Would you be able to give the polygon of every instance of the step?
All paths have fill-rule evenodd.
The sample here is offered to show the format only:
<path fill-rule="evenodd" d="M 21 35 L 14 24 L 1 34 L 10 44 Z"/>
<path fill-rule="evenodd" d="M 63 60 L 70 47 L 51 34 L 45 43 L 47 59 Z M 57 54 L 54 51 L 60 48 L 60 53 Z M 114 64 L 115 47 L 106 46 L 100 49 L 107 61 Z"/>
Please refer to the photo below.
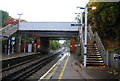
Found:
<path fill-rule="evenodd" d="M 104 66 L 106 64 L 102 63 L 86 63 L 88 67 L 89 66 Z"/>
<path fill-rule="evenodd" d="M 87 55 L 95 56 L 93 55 L 98 56 L 102 56 L 99 54 L 95 54 L 91 53 L 93 54 L 89 53 Z"/>
<path fill-rule="evenodd" d="M 92 51 L 88 50 L 90 51 L 87 50 L 87 53 L 92 53 L 97 54 L 101 52 L 98 51 L 94 51 L 90 50 Z"/>
<path fill-rule="evenodd" d="M 103 56 L 87 56 L 87 58 L 101 58 Z"/>
<path fill-rule="evenodd" d="M 103 61 L 101 61 L 103 60 L 99 61 L 87 60 L 87 63 L 103 63 Z"/>
<path fill-rule="evenodd" d="M 94 58 L 90 59 L 87 58 L 88 61 L 103 61 L 103 59 L 92 59 Z M 81 61 L 83 62 L 83 58 Z"/>
<path fill-rule="evenodd" d="M 87 42 L 87 44 L 94 45 L 94 43 L 92 42 Z"/>
<path fill-rule="evenodd" d="M 86 59 L 89 61 L 103 61 L 103 59 Z"/>
<path fill-rule="evenodd" d="M 96 49 L 98 49 L 98 47 L 92 47 L 88 46 L 87 48 Z"/>
<path fill-rule="evenodd" d="M 99 48 L 96 46 L 89 46 L 88 44 L 88 48 Z"/>
<path fill-rule="evenodd" d="M 100 52 L 95 52 L 91 51 L 91 54 L 100 54 Z M 87 51 L 88 54 L 90 51 Z"/>
<path fill-rule="evenodd" d="M 102 60 L 102 58 L 87 58 L 87 60 Z"/>

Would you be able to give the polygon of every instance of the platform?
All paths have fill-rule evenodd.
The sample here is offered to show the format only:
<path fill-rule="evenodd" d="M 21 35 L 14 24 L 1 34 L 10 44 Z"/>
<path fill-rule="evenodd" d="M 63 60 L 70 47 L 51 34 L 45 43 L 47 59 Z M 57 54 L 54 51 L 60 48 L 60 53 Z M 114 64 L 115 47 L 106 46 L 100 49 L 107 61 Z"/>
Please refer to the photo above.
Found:
<path fill-rule="evenodd" d="M 54 72 L 54 70 L 50 72 L 52 75 L 50 78 L 50 81 L 54 80 L 58 80 L 59 79 L 65 81 L 63 80 L 67 80 L 72 81 L 73 79 L 79 81 L 79 80 L 84 81 L 90 81 L 88 80 L 93 81 L 118 81 L 118 74 L 109 73 L 110 68 L 102 67 L 89 67 L 83 68 L 85 67 L 80 67 L 79 57 L 75 54 L 72 54 L 68 53 L 68 56 L 67 54 L 65 58 L 64 58 L 60 64 L 59 66 L 58 64 L 57 70 L 56 68 Z M 44 79 L 49 79 L 47 78 L 41 78 Z"/>
<path fill-rule="evenodd" d="M 24 53 L 14 54 L 6 55 L 8 54 L 3 54 L 1 59 L 0 57 L 0 60 L 6 60 L 15 58 L 20 57 L 29 56 L 27 55 L 37 54 L 33 52 L 29 53 Z"/>

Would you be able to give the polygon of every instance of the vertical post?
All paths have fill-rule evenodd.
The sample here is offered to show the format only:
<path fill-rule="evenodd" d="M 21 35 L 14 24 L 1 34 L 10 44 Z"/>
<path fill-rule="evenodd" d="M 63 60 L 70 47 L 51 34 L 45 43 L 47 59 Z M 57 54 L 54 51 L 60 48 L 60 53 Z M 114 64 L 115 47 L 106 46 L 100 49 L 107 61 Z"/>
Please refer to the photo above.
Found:
<path fill-rule="evenodd" d="M 34 44 L 34 52 L 36 52 L 36 44 Z"/>
<path fill-rule="evenodd" d="M 26 51 L 26 33 L 24 36 L 25 36 L 24 40 L 25 38 L 24 43 L 24 54 Z"/>
<path fill-rule="evenodd" d="M 88 8 L 86 6 L 85 11 L 85 30 L 84 34 L 85 32 L 85 36 L 84 49 L 84 67 L 86 67 L 86 63 L 87 53 L 87 16 Z"/>
<path fill-rule="evenodd" d="M 10 55 L 10 38 L 8 41 L 8 55 Z"/>
<path fill-rule="evenodd" d="M 14 54 L 14 46 L 12 44 L 12 54 Z"/>
<path fill-rule="evenodd" d="M 109 66 L 109 58 L 108 53 L 110 52 L 106 51 L 107 53 L 106 54 L 107 66 Z"/>
<path fill-rule="evenodd" d="M 83 18 L 82 15 L 83 17 L 83 12 L 81 12 L 81 24 L 83 24 Z M 81 26 L 80 29 L 81 37 L 81 41 L 82 39 L 82 32 L 83 26 Z"/>
<path fill-rule="evenodd" d="M 19 54 L 21 51 L 21 34 L 19 37 Z"/>

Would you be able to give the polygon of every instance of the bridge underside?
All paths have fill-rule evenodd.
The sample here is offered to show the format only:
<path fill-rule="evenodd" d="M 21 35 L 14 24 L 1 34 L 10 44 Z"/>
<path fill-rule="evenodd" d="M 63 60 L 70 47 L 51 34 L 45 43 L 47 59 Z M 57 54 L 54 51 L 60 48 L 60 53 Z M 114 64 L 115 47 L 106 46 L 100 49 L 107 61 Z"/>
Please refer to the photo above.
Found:
<path fill-rule="evenodd" d="M 44 37 L 49 37 L 50 40 L 66 40 L 71 38 L 75 35 L 78 35 L 78 32 L 76 31 L 69 32 L 67 31 L 61 31 L 63 32 L 59 31 L 18 31 L 18 33 L 23 34 L 32 34 L 35 38 Z"/>

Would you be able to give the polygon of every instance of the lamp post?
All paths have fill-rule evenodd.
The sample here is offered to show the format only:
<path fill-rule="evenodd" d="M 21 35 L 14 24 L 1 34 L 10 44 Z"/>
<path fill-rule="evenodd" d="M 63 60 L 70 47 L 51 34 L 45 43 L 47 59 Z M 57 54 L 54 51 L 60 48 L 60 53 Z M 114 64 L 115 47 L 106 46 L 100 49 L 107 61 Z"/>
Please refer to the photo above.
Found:
<path fill-rule="evenodd" d="M 91 8 L 93 9 L 91 10 L 95 10 L 97 8 L 95 7 L 84 7 L 86 8 L 80 7 L 78 7 L 76 8 L 85 9 L 85 28 L 84 37 L 85 35 L 84 44 L 84 67 L 86 67 L 86 63 L 87 55 L 87 17 L 88 9 Z"/>
<path fill-rule="evenodd" d="M 19 17 L 19 22 L 20 24 L 21 16 L 22 15 L 24 14 L 22 13 L 18 13 Z"/>
<path fill-rule="evenodd" d="M 20 54 L 21 46 L 21 36 L 20 34 L 19 41 L 19 50 L 18 48 Z M 20 27 L 21 15 L 24 15 L 22 13 L 18 13 L 19 17 L 19 25 Z"/>

